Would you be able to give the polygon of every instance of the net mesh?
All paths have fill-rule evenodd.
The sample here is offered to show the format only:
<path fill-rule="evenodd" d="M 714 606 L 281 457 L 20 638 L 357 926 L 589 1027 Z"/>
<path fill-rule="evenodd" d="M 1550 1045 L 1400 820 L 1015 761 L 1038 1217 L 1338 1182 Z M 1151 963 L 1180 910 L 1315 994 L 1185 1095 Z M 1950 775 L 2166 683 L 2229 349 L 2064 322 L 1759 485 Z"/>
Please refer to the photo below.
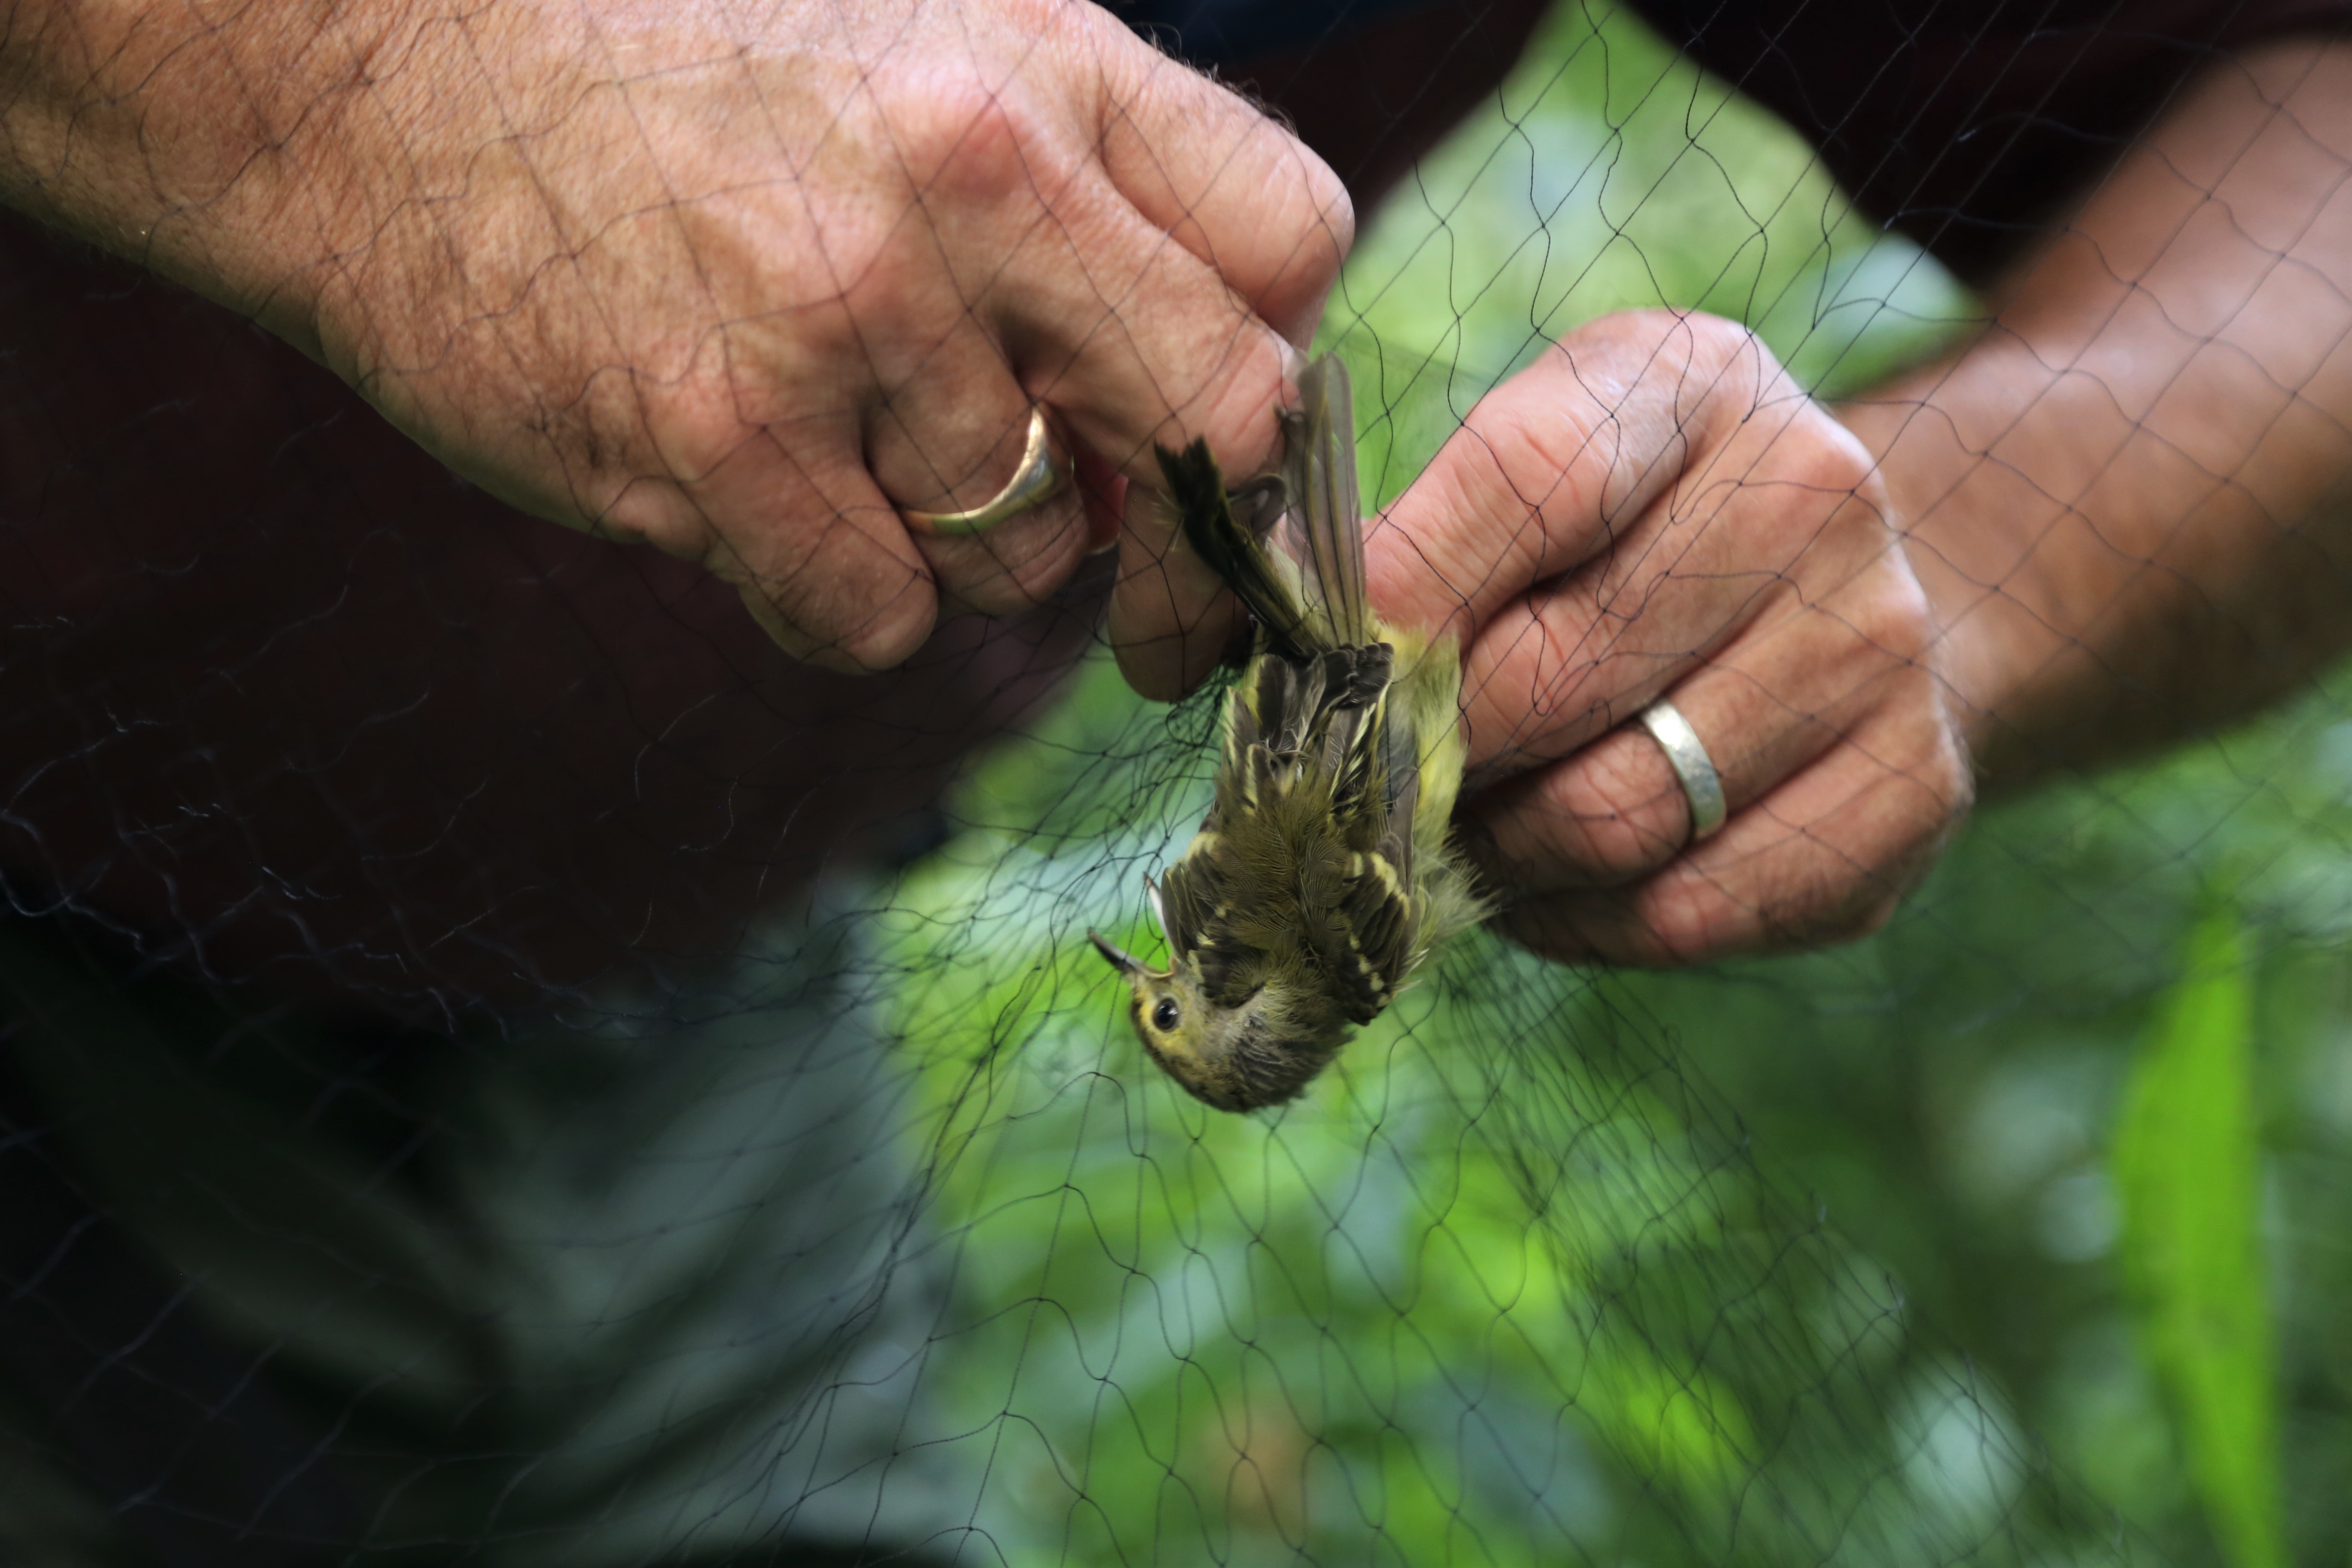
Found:
<path fill-rule="evenodd" d="M 1087 929 L 1156 952 L 1142 879 L 1181 852 L 1208 800 L 1223 683 L 1161 708 L 1128 690 L 1083 593 L 1023 621 L 959 621 L 918 665 L 965 670 L 961 687 L 793 683 L 683 568 L 494 535 L 465 603 L 412 515 L 473 515 L 480 492 L 383 461 L 352 407 L 271 384 L 257 399 L 297 436 L 260 475 L 206 459 L 189 377 L 19 291 L 21 474 L 9 491 L 45 585 L 8 636 L 19 690 L 54 693 L 14 716 L 8 998 L 0 1554 L 36 1563 L 1903 1563 L 2340 1560 L 2352 1538 L 2342 1300 L 2352 1067 L 2342 933 L 2352 909 L 2352 722 L 2340 680 L 2127 771 L 2074 773 L 1979 816 L 1883 932 L 1825 952 L 1654 973 L 1547 963 L 1485 931 L 1463 939 L 1297 1103 L 1245 1118 L 1195 1105 L 1142 1060 Z M 1483 396 L 1581 321 L 1655 304 L 1744 321 L 1817 396 L 1853 397 L 1970 338 L 1987 307 L 1916 243 L 1854 208 L 1805 141 L 1619 10 L 1570 5 L 1549 16 L 1512 73 L 1366 222 L 1319 340 L 1352 367 L 1368 500 L 1400 496 Z M 286 902 L 362 899 L 383 867 L 446 853 L 485 868 L 439 910 L 305 941 L 335 990 L 289 1000 L 238 977 L 242 908 L 203 922 L 114 896 L 121 875 L 313 795 L 333 800 L 351 842 L 268 870 Z M 153 712 L 108 706 L 78 651 L 83 626 L 240 571 L 268 537 L 308 574 L 284 625 L 215 642 L 163 617 L 141 668 L 173 672 Z M 395 803 L 404 711 L 513 714 L 507 669 L 560 671 L 509 751 L 553 758 L 598 723 L 633 736 L 626 767 L 511 801 L 489 785 L 506 753 Z M 626 922 L 642 878 L 786 889 L 720 942 L 646 929 L 625 980 L 540 971 L 477 922 L 498 908 L 541 930 Z M 497 884 L 501 812 L 622 820 L 636 858 L 534 886 Z M 181 721 L 247 701 L 274 709 L 281 773 L 229 776 Z M 434 632 L 418 668 L 378 672 L 342 619 L 358 584 Z M 709 779 L 812 815 L 903 794 L 812 847 Z M 194 539 L 126 513 L 207 489 L 239 500 Z M 245 325 L 174 296 L 154 307 L 214 335 L 193 364 L 235 363 Z M 326 495 L 362 519 L 312 548 L 267 531 Z M 69 431 L 89 387 L 149 391 L 95 443 Z M 2164 1229 L 2164 1171 L 2227 1200 Z M 499 965 L 555 1002 L 480 1008 Z M 40 555 L 57 518 L 89 518 L 80 554 Z M 604 612 L 519 613 L 545 595 Z"/>

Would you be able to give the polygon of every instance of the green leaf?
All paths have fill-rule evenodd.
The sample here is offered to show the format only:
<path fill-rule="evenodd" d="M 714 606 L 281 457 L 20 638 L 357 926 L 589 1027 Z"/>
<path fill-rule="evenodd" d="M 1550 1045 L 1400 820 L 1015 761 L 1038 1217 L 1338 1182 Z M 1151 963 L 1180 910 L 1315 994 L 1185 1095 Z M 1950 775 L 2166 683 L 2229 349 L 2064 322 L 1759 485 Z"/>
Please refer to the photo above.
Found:
<path fill-rule="evenodd" d="M 2185 971 L 2162 1001 L 2156 1026 L 2126 1087 L 2113 1153 L 2113 1176 L 2122 1212 L 2121 1262 L 2145 1352 L 2170 1406 L 2185 1461 L 2213 1531 L 2233 1568 L 2275 1568 L 2284 1564 L 2274 1354 L 2260 1221 L 2261 1155 L 2253 1080 L 2252 983 L 2244 934 L 2234 910 L 2208 916 L 2189 937 Z"/>

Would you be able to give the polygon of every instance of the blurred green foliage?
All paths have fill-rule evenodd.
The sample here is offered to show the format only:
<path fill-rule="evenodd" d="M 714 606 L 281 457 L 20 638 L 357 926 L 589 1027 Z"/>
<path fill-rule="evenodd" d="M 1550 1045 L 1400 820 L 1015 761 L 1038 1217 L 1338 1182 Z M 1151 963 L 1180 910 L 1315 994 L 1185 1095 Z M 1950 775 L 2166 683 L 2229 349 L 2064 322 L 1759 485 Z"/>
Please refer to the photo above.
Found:
<path fill-rule="evenodd" d="M 2119 1257 L 2147 1360 L 2169 1398 L 2189 1474 L 2235 1568 L 2277 1568 L 2282 1562 L 2271 1308 L 2260 1226 L 2260 1142 L 2252 1072 L 2252 982 L 2238 914 L 2227 908 L 2197 925 L 2187 945 L 2182 973 L 2165 998 L 2150 1037 L 2127 1078 L 2114 1133 L 2111 1170 L 2120 1217 Z"/>
<path fill-rule="evenodd" d="M 922 1126 L 960 1304 L 933 1366 L 950 1430 L 988 1434 L 996 1456 L 983 1537 L 1005 1562 L 1480 1563 L 1774 1562 L 2344 1561 L 2352 1530 L 2352 1326 L 2336 1308 L 2352 1284 L 2352 1007 L 2342 937 L 2352 914 L 2352 713 L 2336 685 L 2247 730 L 1983 813 L 1889 931 L 1849 949 L 1688 973 L 1601 975 L 1544 967 L 1483 937 L 1465 940 L 1301 1102 L 1270 1117 L 1224 1117 L 1187 1101 L 1141 1061 L 1085 927 L 1152 952 L 1140 877 L 1181 850 L 1203 802 L 1215 693 L 1165 710 L 1137 702 L 1098 659 L 1063 701 L 982 765 L 958 798 L 961 832 L 886 899 L 875 967 L 928 1089 Z M 1368 489 L 1393 497 L 1487 387 L 1578 321 L 1632 304 L 1692 305 L 1749 320 L 1807 384 L 1834 395 L 1933 353 L 1969 329 L 1971 302 L 1930 260 L 1849 212 L 1798 141 L 1622 19 L 1568 8 L 1508 87 L 1367 230 L 1326 329 L 1356 372 Z"/>

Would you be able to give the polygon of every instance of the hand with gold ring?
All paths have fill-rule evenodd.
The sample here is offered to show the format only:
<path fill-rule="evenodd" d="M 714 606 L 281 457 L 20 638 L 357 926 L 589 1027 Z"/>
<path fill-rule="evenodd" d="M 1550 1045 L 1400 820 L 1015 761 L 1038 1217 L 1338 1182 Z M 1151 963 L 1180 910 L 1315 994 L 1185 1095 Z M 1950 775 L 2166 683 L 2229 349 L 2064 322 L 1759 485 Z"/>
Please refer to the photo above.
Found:
<path fill-rule="evenodd" d="M 1276 438 L 1275 413 L 1353 232 L 1345 186 L 1284 124 L 1081 0 L 865 1 L 741 10 L 626 0 L 446 17 L 387 0 L 350 0 L 309 29 L 233 17 L 203 51 L 179 50 L 131 5 L 97 76 L 72 27 L 19 49 L 18 142 L 73 148 L 74 181 L 47 184 L 46 219 L 167 273 L 296 342 L 444 461 L 515 506 L 616 542 L 649 543 L 721 576 L 784 649 L 845 672 L 894 667 L 923 646 L 944 607 L 1011 615 L 1041 605 L 1119 525 L 1126 479 L 1157 479 L 1153 447 L 1204 437 L 1232 472 L 1262 468 Z M 1036 488 L 1035 436 L 1075 456 L 1088 482 Z M 1136 593 L 1168 577 L 1150 531 L 1128 540 Z M 161 147 L 141 126 L 181 126 Z M 346 81 L 353 59 L 384 66 Z"/>
<path fill-rule="evenodd" d="M 1074 467 L 1072 459 L 1055 430 L 1053 417 L 1041 406 L 1030 410 L 1024 446 L 1013 475 L 998 493 L 977 508 L 945 514 L 902 508 L 901 516 L 909 528 L 921 534 L 957 538 L 977 536 L 1055 499 L 1070 486 Z"/>
<path fill-rule="evenodd" d="M 1452 628 L 1465 640 L 1465 709 L 1473 767 L 1459 821 L 1502 898 L 1501 928 L 1539 952 L 1568 959 L 1671 964 L 1851 937 L 1875 927 L 1923 872 L 1971 802 L 1969 763 L 1936 668 L 1928 611 L 1867 451 L 1827 410 L 1805 395 L 1744 328 L 1712 318 L 1642 310 L 1591 322 L 1486 399 L 1370 539 L 1373 590 L 1386 615 Z"/>

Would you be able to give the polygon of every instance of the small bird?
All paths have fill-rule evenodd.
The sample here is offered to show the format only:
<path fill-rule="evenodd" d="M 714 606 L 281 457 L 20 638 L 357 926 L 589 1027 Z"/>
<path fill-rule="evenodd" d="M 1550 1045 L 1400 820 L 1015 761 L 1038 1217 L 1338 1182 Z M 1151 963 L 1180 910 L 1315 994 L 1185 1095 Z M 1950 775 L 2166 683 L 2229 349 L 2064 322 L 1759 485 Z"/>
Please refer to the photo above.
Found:
<path fill-rule="evenodd" d="M 1431 638 L 1381 622 L 1368 604 L 1349 376 L 1337 356 L 1324 356 L 1300 376 L 1301 408 L 1283 416 L 1285 449 L 1279 473 L 1229 493 L 1204 441 L 1157 457 L 1185 542 L 1239 597 L 1255 623 L 1252 649 L 1226 710 L 1213 805 L 1184 856 L 1148 886 L 1169 951 L 1168 968 L 1157 971 L 1091 931 L 1090 941 L 1129 982 L 1131 1022 L 1148 1055 L 1190 1093 L 1213 1108 L 1238 1112 L 1290 1100 L 1334 1058 L 1353 1027 L 1376 1018 L 1433 949 L 1486 912 L 1448 829 L 1466 757 L 1459 726 L 1460 655 L 1451 637 Z"/>

